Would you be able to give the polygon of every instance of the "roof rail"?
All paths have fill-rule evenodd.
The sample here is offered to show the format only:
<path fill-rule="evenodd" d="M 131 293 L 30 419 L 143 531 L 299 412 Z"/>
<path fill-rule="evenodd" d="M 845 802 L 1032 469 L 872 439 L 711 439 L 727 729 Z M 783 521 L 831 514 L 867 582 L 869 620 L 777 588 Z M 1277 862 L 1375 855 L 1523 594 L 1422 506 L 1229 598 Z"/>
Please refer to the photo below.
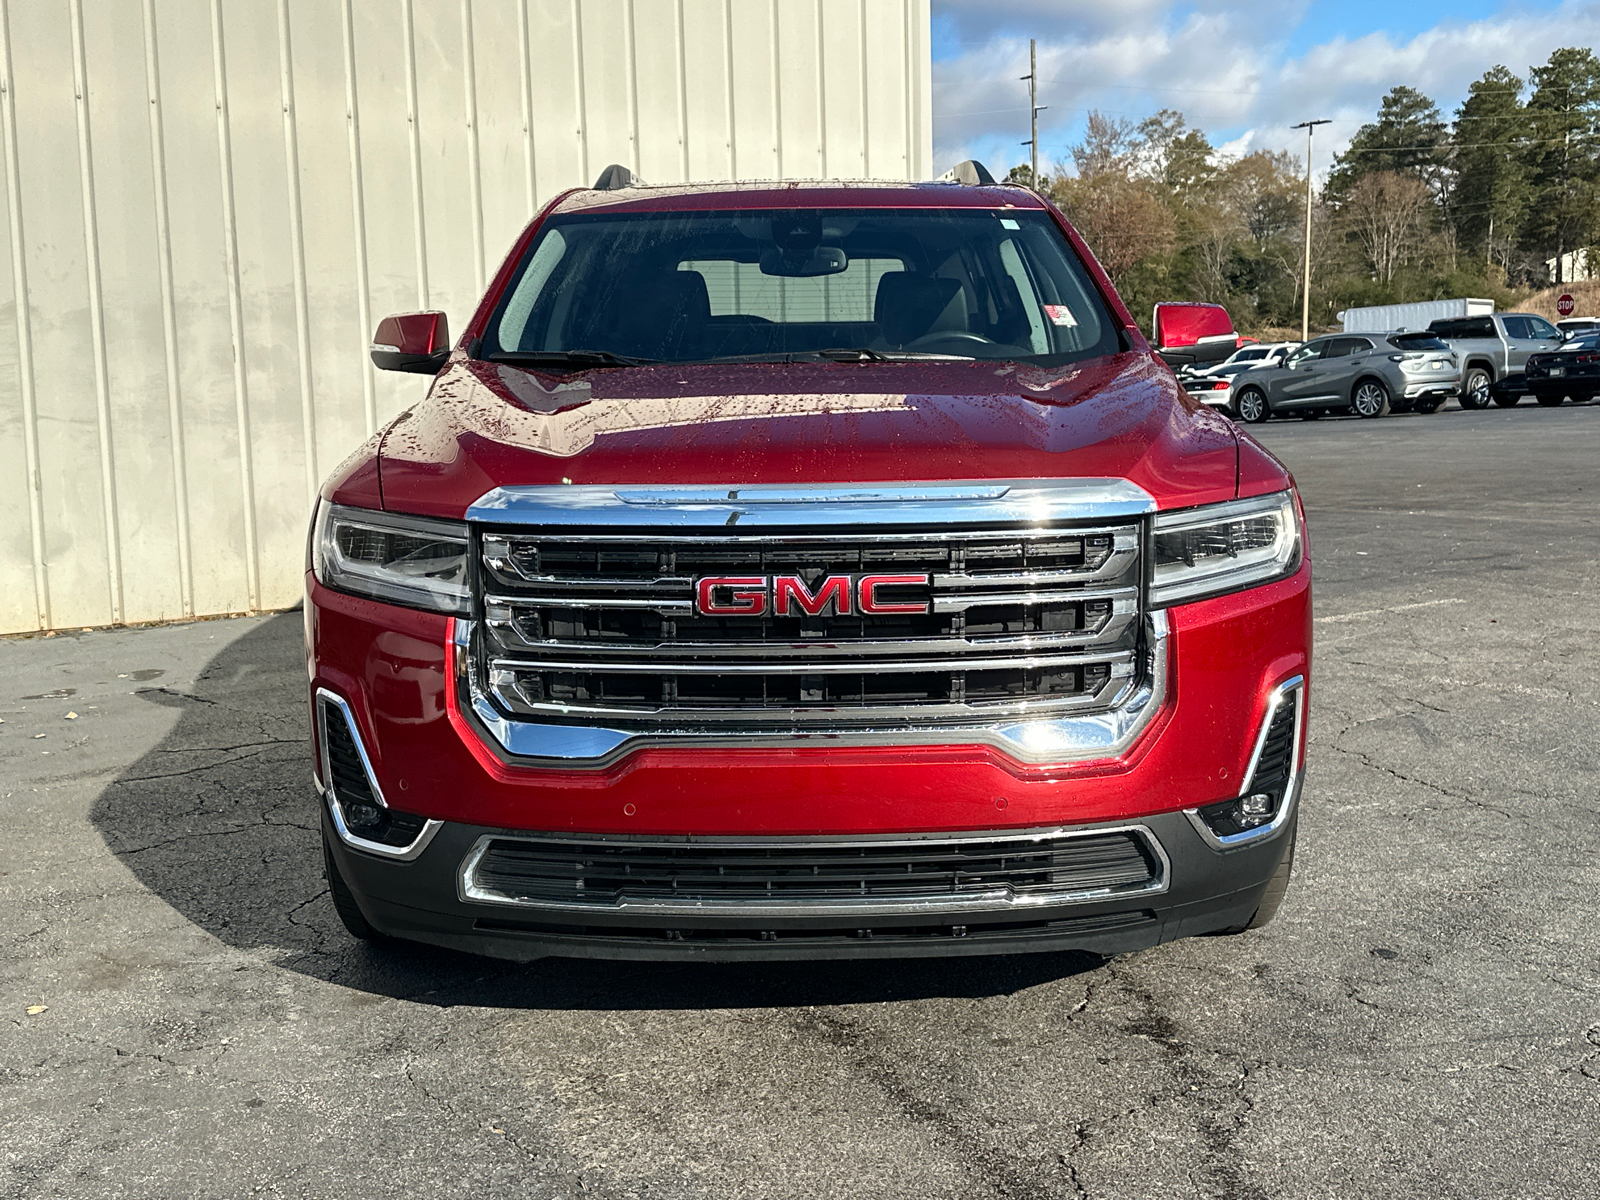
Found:
<path fill-rule="evenodd" d="M 593 186 L 594 190 L 617 190 L 633 187 L 644 186 L 643 181 L 625 166 L 613 163 L 603 170 Z"/>
<path fill-rule="evenodd" d="M 994 185 L 997 181 L 983 164 L 975 160 L 966 160 L 953 167 L 941 176 L 938 181 L 957 183 L 972 186 Z"/>

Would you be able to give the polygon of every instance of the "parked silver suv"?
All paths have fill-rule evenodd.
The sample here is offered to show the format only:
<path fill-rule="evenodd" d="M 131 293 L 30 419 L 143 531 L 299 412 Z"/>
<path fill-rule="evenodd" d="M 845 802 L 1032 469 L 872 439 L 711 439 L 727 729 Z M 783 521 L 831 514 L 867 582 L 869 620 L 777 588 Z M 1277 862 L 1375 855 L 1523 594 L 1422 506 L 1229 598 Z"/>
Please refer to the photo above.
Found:
<path fill-rule="evenodd" d="M 1366 418 L 1382 417 L 1392 411 L 1434 412 L 1460 390 L 1460 362 L 1447 345 L 1428 332 L 1378 334 L 1336 334 L 1310 340 L 1289 355 L 1282 366 L 1256 369 L 1235 381 L 1233 405 L 1241 420 L 1255 422 L 1292 412 L 1308 419 L 1333 411 L 1349 411 Z"/>

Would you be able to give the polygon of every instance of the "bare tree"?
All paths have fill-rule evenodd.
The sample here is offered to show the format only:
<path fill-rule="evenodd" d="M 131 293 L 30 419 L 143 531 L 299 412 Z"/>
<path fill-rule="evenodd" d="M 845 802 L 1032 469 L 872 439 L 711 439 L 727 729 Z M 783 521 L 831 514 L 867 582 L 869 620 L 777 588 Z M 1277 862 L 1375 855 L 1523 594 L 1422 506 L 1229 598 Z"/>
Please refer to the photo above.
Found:
<path fill-rule="evenodd" d="M 1231 205 L 1224 203 L 1210 203 L 1191 210 L 1192 244 L 1196 254 L 1194 280 L 1199 299 L 1214 302 L 1226 302 L 1230 297 L 1231 287 L 1228 270 L 1233 260 L 1234 252 L 1245 234 L 1243 222 Z"/>
<path fill-rule="evenodd" d="M 1085 179 L 1107 174 L 1128 175 L 1132 163 L 1132 157 L 1138 142 L 1136 127 L 1130 120 L 1109 117 L 1097 111 L 1091 111 L 1088 115 L 1084 140 L 1071 150 L 1078 177 Z"/>
<path fill-rule="evenodd" d="M 1428 218 L 1432 210 L 1432 195 L 1427 185 L 1414 176 L 1384 171 L 1361 176 L 1354 184 L 1342 209 L 1343 218 L 1376 278 L 1386 285 L 1391 283 L 1398 268 L 1419 251 L 1428 231 Z"/>
<path fill-rule="evenodd" d="M 1175 224 L 1171 210 L 1156 196 L 1145 182 L 1132 180 L 1113 170 L 1091 176 L 1060 180 L 1052 192 L 1114 282 L 1119 280 L 1134 266 L 1149 256 L 1170 252 L 1175 242 Z"/>
<path fill-rule="evenodd" d="M 1258 151 L 1227 164 L 1218 174 L 1216 191 L 1236 209 L 1251 238 L 1263 249 L 1271 240 L 1298 231 L 1303 213 L 1304 179 L 1298 160 L 1283 152 Z"/>

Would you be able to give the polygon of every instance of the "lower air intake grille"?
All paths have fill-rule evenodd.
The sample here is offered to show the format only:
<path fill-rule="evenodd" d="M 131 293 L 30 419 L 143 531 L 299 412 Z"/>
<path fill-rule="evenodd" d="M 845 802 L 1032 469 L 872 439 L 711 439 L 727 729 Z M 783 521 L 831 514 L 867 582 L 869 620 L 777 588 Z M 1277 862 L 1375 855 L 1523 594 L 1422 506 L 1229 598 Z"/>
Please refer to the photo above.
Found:
<path fill-rule="evenodd" d="M 375 793 L 346 715 L 336 706 L 323 699 L 319 705 L 322 715 L 321 728 L 325 746 L 328 783 L 348 829 L 357 837 L 390 846 L 403 847 L 414 843 L 426 824 L 425 818 L 384 807 Z"/>
<path fill-rule="evenodd" d="M 331 787 L 347 810 L 359 807 L 378 808 L 378 802 L 373 793 L 361 758 L 343 713 L 324 702 L 323 707 L 323 733 L 326 745 Z"/>
<path fill-rule="evenodd" d="M 1297 707 L 1293 696 L 1279 706 L 1268 729 L 1251 783 L 1251 791 L 1281 792 L 1288 782 L 1293 758 Z"/>
<path fill-rule="evenodd" d="M 1161 867 L 1140 834 L 1129 830 L 1086 835 L 1049 834 L 1006 839 L 780 844 L 736 844 L 552 838 L 493 838 L 467 867 L 468 894 L 475 898 L 536 907 L 608 909 L 628 904 L 712 905 L 769 902 L 804 904 L 900 902 L 976 899 L 999 894 L 1015 900 L 1038 903 L 1129 891 L 1152 890 L 1164 883 Z"/>

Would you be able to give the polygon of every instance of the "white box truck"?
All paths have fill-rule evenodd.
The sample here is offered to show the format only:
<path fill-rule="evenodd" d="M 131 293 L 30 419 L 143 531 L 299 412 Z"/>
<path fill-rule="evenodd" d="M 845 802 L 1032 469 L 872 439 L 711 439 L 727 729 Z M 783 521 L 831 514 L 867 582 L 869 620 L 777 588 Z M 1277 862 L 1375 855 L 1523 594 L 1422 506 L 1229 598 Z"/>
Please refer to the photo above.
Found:
<path fill-rule="evenodd" d="M 1337 313 L 1345 333 L 1378 333 L 1425 330 L 1436 320 L 1492 315 L 1496 308 L 1492 300 L 1475 298 L 1453 299 L 1403 304 L 1352 308 Z"/>

